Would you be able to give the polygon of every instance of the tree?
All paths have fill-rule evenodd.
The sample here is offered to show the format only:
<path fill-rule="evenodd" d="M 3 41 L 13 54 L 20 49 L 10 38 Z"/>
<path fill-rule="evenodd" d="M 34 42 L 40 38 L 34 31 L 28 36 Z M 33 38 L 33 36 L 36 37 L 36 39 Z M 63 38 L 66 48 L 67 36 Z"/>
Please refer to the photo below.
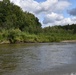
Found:
<path fill-rule="evenodd" d="M 41 28 L 41 24 L 38 19 L 39 18 L 35 17 L 32 13 L 27 12 L 23 12 L 23 10 L 18 6 L 12 3 L 10 3 L 10 0 L 4 0 L 0 2 L 0 29 L 20 29 L 22 31 L 26 31 L 30 33 L 36 33 L 40 32 Z"/>
<path fill-rule="evenodd" d="M 3 0 L 3 3 L 8 4 L 10 4 L 10 0 Z"/>

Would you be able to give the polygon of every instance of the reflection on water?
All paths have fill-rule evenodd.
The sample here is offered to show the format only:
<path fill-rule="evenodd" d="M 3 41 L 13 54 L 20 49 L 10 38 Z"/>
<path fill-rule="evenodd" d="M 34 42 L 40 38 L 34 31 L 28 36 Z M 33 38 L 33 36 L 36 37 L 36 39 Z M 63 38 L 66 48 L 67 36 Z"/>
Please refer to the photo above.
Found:
<path fill-rule="evenodd" d="M 76 46 L 76 43 L 44 43 L 46 44 L 40 43 L 42 44 L 14 44 L 8 45 L 10 44 L 6 45 L 0 45 L 0 75 L 35 75 L 33 74 L 37 75 L 35 74 L 39 75 L 42 75 L 43 72 L 43 75 L 75 75 L 76 73 L 76 48 L 75 50 Z"/>

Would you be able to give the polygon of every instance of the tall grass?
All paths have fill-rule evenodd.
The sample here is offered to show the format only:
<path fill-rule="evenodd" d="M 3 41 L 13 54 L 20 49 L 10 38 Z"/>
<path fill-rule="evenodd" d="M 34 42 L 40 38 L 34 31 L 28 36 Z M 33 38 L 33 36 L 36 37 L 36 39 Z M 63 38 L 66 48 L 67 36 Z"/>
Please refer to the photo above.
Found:
<path fill-rule="evenodd" d="M 13 43 L 18 43 L 22 42 L 27 43 L 31 43 L 42 42 L 40 43 L 45 42 L 59 42 L 65 40 L 76 40 L 76 34 L 66 33 L 61 33 L 63 32 L 59 33 L 54 32 L 52 33 L 43 33 L 35 34 L 31 34 L 27 32 L 22 32 L 21 30 L 17 29 L 12 29 L 10 30 L 2 30 L 0 33 L 0 44 L 2 42 L 6 43 L 10 43 L 8 42 Z"/>

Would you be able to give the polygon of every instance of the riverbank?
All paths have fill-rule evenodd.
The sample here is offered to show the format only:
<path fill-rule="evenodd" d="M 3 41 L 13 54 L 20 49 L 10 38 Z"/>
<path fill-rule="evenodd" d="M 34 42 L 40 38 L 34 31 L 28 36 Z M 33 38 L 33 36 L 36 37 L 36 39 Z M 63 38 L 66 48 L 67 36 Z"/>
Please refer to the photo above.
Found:
<path fill-rule="evenodd" d="M 66 42 L 64 43 L 69 42 L 76 42 L 76 40 L 65 40 L 60 42 Z"/>
<path fill-rule="evenodd" d="M 40 41 L 42 42 L 38 41 L 16 41 L 15 44 L 28 43 L 53 43 L 49 41 L 42 41 L 44 42 Z M 61 41 L 55 41 L 53 42 L 57 42 L 68 43 L 66 42 L 70 43 L 74 42 L 72 43 L 76 42 L 76 40 L 65 40 Z M 0 44 L 14 44 L 12 43 L 8 40 L 0 42 Z"/>
<path fill-rule="evenodd" d="M 0 35 L 0 42 L 1 44 L 8 43 L 44 43 L 57 42 L 75 42 L 76 38 L 76 34 L 71 33 L 67 32 L 63 32 L 65 33 L 61 32 L 54 32 L 50 33 L 52 32 L 48 33 L 50 32 L 43 33 L 45 32 L 37 33 L 31 33 L 24 31 L 19 30 L 21 29 L 13 29 L 11 30 L 6 30 L 1 32 Z M 71 41 L 72 40 L 74 41 Z"/>
<path fill-rule="evenodd" d="M 0 41 L 0 44 L 10 44 L 10 41 Z"/>

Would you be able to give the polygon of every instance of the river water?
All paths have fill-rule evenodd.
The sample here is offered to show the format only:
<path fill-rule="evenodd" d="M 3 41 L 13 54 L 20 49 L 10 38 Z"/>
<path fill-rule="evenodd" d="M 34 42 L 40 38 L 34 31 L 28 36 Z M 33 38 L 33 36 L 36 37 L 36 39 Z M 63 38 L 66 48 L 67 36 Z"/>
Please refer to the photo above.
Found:
<path fill-rule="evenodd" d="M 10 44 L 0 45 L 0 75 L 76 75 L 76 43 L 31 43 L 27 44 Z"/>

